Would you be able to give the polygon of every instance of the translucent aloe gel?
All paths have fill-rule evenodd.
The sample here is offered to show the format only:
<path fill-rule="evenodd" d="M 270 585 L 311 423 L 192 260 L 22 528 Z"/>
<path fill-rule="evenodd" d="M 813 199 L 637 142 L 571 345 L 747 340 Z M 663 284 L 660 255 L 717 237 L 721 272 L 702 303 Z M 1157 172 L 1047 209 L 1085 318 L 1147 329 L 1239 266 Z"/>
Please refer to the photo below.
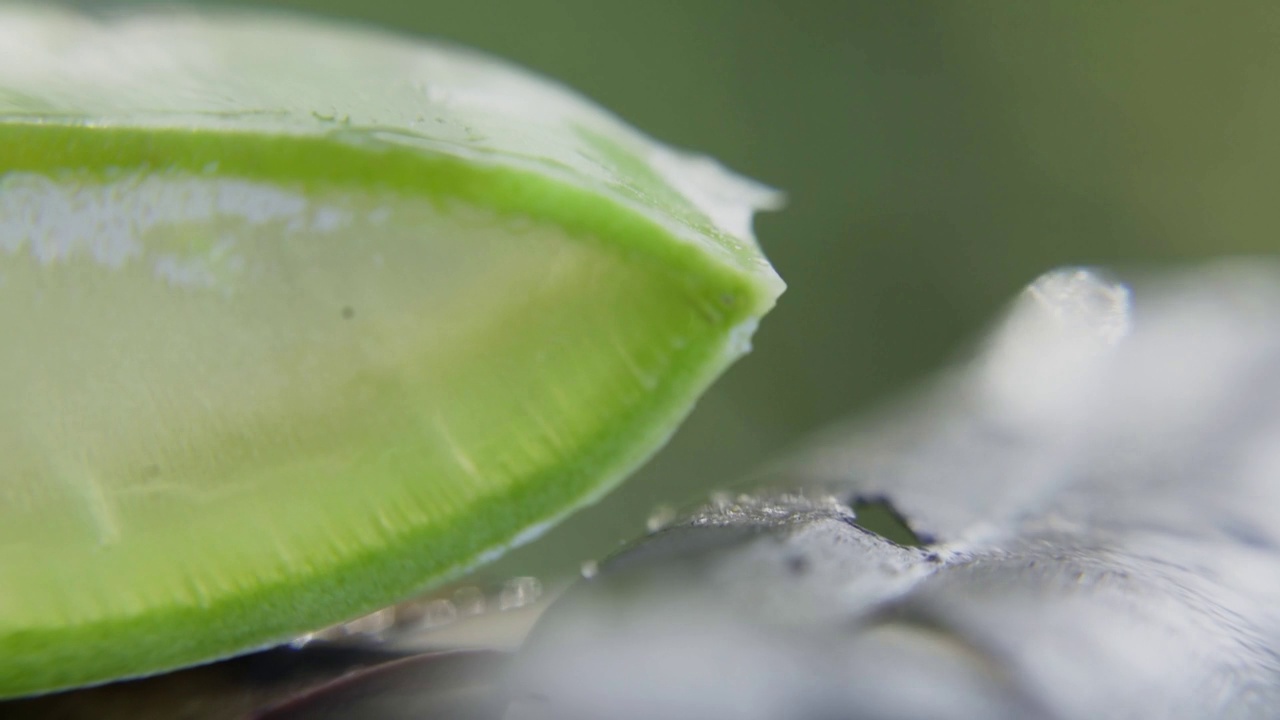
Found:
<path fill-rule="evenodd" d="M 659 447 L 707 385 L 735 358 L 783 286 L 750 237 L 750 213 L 774 201 L 770 192 L 702 160 L 661 147 L 565 89 L 471 52 L 320 22 L 275 16 L 162 14 L 97 21 L 58 11 L 5 7 L 0 8 L 0 655 L 0 695 L 16 695 L 152 672 L 232 654 L 367 611 L 449 577 L 538 531 L 606 491 Z"/>

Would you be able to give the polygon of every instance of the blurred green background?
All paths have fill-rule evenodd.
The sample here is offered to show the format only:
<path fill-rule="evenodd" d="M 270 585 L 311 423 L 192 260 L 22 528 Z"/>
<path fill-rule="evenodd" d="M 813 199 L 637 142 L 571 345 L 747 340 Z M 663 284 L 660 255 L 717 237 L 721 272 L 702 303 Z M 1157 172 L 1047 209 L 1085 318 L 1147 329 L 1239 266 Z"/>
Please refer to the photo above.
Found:
<path fill-rule="evenodd" d="M 643 532 L 645 519 L 657 503 L 685 503 L 738 476 L 826 423 L 885 399 L 952 359 L 1019 287 L 1049 267 L 1069 263 L 1134 265 L 1227 253 L 1262 253 L 1277 247 L 1280 205 L 1274 200 L 1280 156 L 1280 3 L 1034 2 L 723 0 L 281 0 L 257 5 L 317 12 L 478 46 L 563 80 L 662 140 L 711 154 L 735 169 L 788 191 L 789 207 L 756 222 L 760 240 L 790 287 L 757 336 L 756 349 L 713 389 L 667 448 L 625 486 L 535 544 L 509 556 L 486 574 L 564 574 Z"/>

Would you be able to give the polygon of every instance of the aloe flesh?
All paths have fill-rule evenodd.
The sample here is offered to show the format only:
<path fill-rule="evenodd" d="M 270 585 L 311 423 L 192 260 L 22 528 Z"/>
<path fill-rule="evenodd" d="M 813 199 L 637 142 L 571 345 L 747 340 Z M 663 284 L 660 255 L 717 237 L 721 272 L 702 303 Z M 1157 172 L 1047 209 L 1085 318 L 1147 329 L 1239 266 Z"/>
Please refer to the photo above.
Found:
<path fill-rule="evenodd" d="M 769 194 L 706 163 L 663 148 L 556 85 L 468 52 L 295 18 L 166 14 L 94 22 L 60 11 L 0 8 L 0 512 L 0 697 L 161 671 L 258 647 L 381 606 L 482 562 L 606 491 L 659 447 L 707 386 L 738 354 L 783 287 L 750 238 L 745 219 Z M 316 71 L 299 58 L 322 57 L 333 72 Z M 512 116 L 510 102 L 527 104 L 528 116 Z"/>

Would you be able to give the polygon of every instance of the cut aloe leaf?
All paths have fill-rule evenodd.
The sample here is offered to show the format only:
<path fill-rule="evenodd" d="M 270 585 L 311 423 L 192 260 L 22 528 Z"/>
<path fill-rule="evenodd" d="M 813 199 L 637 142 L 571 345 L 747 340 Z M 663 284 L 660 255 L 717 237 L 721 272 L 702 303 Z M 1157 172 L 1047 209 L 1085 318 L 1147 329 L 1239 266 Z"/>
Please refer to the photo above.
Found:
<path fill-rule="evenodd" d="M 774 200 L 772 192 L 653 142 L 556 84 L 467 51 L 317 21 L 275 16 L 167 14 L 92 20 L 58 10 L 0 7 L 0 696 L 29 693 L 147 673 L 233 654 L 365 612 L 458 573 L 522 540 L 609 489 L 659 447 L 709 383 L 746 349 L 749 334 L 783 287 L 750 236 L 750 213 Z"/>

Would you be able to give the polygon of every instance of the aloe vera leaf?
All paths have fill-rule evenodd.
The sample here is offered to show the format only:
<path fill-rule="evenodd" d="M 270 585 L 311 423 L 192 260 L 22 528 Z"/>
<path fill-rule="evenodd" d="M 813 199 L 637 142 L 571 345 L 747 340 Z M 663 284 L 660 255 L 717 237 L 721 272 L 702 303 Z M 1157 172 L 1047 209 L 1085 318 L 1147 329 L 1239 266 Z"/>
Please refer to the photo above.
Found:
<path fill-rule="evenodd" d="M 471 51 L 318 21 L 273 15 L 164 13 L 92 19 L 55 9 L 0 7 L 0 491 L 0 697 L 144 674 L 233 654 L 373 609 L 482 562 L 605 492 L 658 448 L 712 380 L 747 349 L 750 333 L 784 287 L 750 236 L 750 214 L 777 201 L 774 193 L 701 159 L 662 147 L 566 89 Z"/>

